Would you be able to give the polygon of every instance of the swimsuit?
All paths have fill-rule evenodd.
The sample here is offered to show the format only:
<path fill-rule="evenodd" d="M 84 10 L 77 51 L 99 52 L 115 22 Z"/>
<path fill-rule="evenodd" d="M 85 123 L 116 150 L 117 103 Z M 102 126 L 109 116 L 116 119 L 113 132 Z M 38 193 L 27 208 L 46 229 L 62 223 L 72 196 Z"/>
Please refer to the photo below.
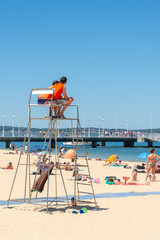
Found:
<path fill-rule="evenodd" d="M 151 164 L 150 162 L 150 166 L 153 168 L 157 165 L 155 164 Z"/>

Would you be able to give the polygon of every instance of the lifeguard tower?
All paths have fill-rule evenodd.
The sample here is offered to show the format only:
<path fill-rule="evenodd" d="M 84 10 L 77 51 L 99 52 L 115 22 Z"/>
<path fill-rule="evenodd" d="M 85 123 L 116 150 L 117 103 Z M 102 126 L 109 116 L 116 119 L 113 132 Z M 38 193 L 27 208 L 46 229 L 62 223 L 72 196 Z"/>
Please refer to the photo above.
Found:
<path fill-rule="evenodd" d="M 79 109 L 77 105 L 71 105 L 68 107 L 72 108 L 76 115 L 77 116 L 65 119 L 46 116 L 39 116 L 37 110 L 33 117 L 33 113 L 35 109 L 39 109 L 39 113 L 41 113 L 43 108 L 52 109 L 55 107 L 63 107 L 63 104 L 56 104 L 53 99 L 54 89 L 44 88 L 46 89 L 32 89 L 30 95 L 28 106 L 29 114 L 29 118 L 23 144 L 23 150 L 27 142 L 28 149 L 26 155 L 20 154 L 17 166 L 11 187 L 8 200 L 8 208 L 13 203 L 26 203 L 44 206 L 48 212 L 51 205 L 57 206 L 61 204 L 70 205 L 72 200 L 72 204 L 73 206 L 85 204 L 93 204 L 97 207 L 91 176 L 85 149 L 79 117 Z M 71 124 L 73 148 L 75 152 L 75 163 L 74 167 L 75 175 L 73 182 L 73 193 L 68 197 L 66 184 L 63 176 L 62 165 L 59 158 L 57 143 L 57 133 L 58 129 L 57 126 L 59 121 L 69 121 Z M 39 175 L 37 171 L 34 176 L 32 173 L 33 165 L 31 161 L 31 141 L 31 132 L 32 122 L 35 121 L 39 122 L 43 120 L 47 122 L 48 127 L 44 137 L 43 147 L 42 148 L 37 165 L 40 165 L 44 156 L 48 158 L 48 163 L 44 172 Z M 35 100 L 37 101 L 37 95 L 41 94 L 51 94 L 52 98 L 50 102 L 46 104 L 38 104 Z M 85 175 L 91 181 L 84 181 L 86 182 L 79 181 L 78 169 L 82 168 L 85 169 L 85 174 L 80 174 L 81 176 Z M 84 153 L 83 164 L 78 157 L 78 151 L 81 147 Z M 53 157 L 52 154 L 51 146 L 53 139 L 55 144 L 55 153 Z M 24 180 L 23 188 L 19 187 L 18 182 Z M 77 124 L 74 129 L 73 124 Z M 16 187 L 18 191 L 14 193 Z M 80 141 L 82 145 L 78 145 Z M 88 196 L 86 202 L 86 195 Z M 62 188 L 64 192 L 62 194 Z"/>

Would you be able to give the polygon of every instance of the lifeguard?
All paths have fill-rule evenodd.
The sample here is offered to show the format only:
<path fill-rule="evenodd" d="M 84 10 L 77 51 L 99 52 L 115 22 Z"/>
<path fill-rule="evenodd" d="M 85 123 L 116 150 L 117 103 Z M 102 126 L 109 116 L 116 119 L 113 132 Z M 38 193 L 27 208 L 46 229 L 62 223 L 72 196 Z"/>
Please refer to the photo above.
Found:
<path fill-rule="evenodd" d="M 60 80 L 60 82 L 56 81 L 52 83 L 54 84 L 48 88 L 53 88 L 55 89 L 53 97 L 54 103 L 64 105 L 64 106 L 61 110 L 61 107 L 54 107 L 55 117 L 60 118 L 65 118 L 64 116 L 64 112 L 73 101 L 74 100 L 73 97 L 68 97 L 66 92 L 66 88 L 65 86 L 67 82 L 67 77 L 61 77 Z M 52 96 L 51 94 L 43 94 L 38 97 L 38 104 L 45 104 L 49 101 L 51 100 Z M 52 116 L 52 110 L 50 107 L 50 111 L 49 115 Z"/>

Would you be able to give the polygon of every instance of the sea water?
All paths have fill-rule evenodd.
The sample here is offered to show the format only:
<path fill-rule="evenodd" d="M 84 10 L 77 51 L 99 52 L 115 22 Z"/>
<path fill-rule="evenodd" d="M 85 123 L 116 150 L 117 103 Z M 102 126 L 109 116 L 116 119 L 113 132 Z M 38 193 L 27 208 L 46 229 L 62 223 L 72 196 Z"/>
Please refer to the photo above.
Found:
<path fill-rule="evenodd" d="M 95 147 L 97 148 L 92 148 L 91 146 L 87 146 L 85 147 L 85 151 L 89 153 L 89 157 L 91 158 L 95 158 L 106 159 L 111 155 L 116 153 L 120 160 L 124 161 L 128 161 L 132 162 L 136 161 L 140 162 L 144 162 L 147 160 L 137 157 L 142 153 L 149 153 L 150 148 L 147 147 L 147 143 L 135 143 L 135 147 L 123 147 L 123 143 L 114 143 L 110 142 L 112 143 L 106 143 L 106 146 L 103 147 L 99 146 Z M 34 152 L 39 151 L 42 149 L 43 145 L 43 143 L 35 142 L 31 142 L 31 151 Z M 154 142 L 153 147 L 157 147 L 154 149 L 156 150 L 156 154 L 160 156 L 160 143 L 155 143 Z M 67 150 L 72 148 L 72 146 L 63 145 L 63 143 L 59 142 L 57 144 L 58 148 L 61 145 Z M 78 149 L 78 156 L 83 156 L 84 154 L 84 149 Z M 16 142 L 15 144 L 18 150 L 20 150 L 20 146 L 24 143 L 20 142 Z M 1 142 L 0 144 L 0 148 L 3 149 L 5 149 L 5 143 Z M 54 154 L 55 150 L 56 149 L 52 149 L 52 153 Z"/>

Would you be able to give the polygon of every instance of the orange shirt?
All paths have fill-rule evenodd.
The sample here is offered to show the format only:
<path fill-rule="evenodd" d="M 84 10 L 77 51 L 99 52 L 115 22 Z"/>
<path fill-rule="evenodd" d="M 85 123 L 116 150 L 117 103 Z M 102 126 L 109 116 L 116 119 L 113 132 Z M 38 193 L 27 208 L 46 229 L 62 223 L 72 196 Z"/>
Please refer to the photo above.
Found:
<path fill-rule="evenodd" d="M 63 92 L 64 85 L 62 83 L 58 83 L 49 87 L 50 88 L 54 88 L 55 89 L 53 97 L 54 100 L 60 99 L 61 95 Z M 52 98 L 52 94 L 42 94 L 37 98 L 41 99 L 45 99 L 50 100 Z"/>

